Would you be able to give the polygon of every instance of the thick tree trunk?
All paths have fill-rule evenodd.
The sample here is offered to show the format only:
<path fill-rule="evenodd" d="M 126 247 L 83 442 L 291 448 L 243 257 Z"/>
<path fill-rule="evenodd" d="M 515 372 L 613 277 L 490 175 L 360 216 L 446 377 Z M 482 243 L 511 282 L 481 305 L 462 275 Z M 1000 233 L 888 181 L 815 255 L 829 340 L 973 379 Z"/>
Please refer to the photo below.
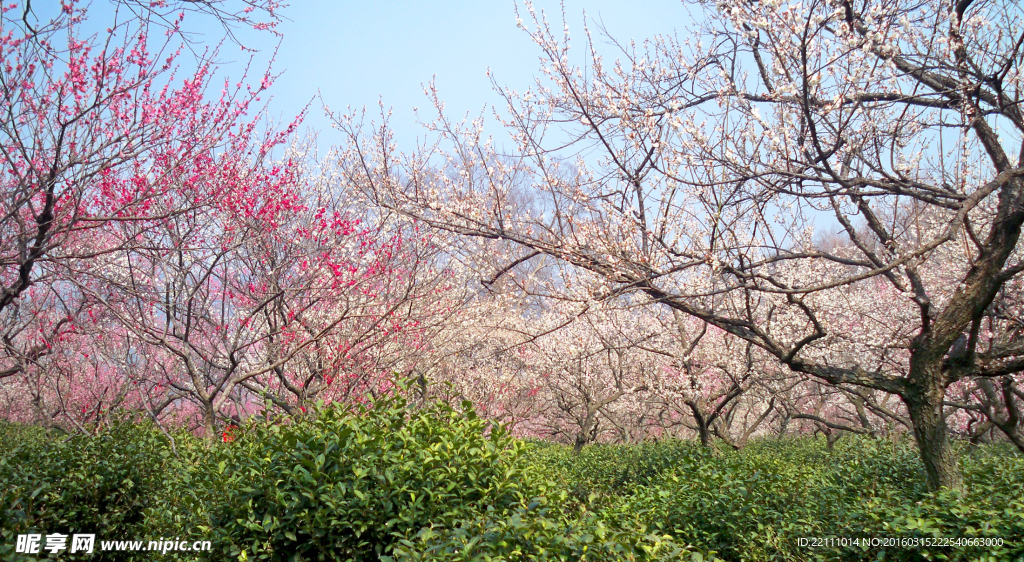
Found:
<path fill-rule="evenodd" d="M 687 402 L 687 404 L 690 408 L 697 426 L 699 438 L 702 446 L 706 448 L 710 448 L 711 438 L 711 434 L 707 418 L 695 402 Z"/>
<path fill-rule="evenodd" d="M 702 447 L 706 448 L 710 448 L 711 444 L 711 434 L 706 424 L 698 422 L 699 437 Z"/>
<path fill-rule="evenodd" d="M 204 440 L 209 447 L 216 443 L 216 434 L 215 413 L 211 404 L 204 407 L 203 418 L 203 424 L 205 433 Z"/>
<path fill-rule="evenodd" d="M 832 430 L 831 428 L 827 428 L 822 432 L 826 438 L 827 449 L 831 451 L 834 447 L 834 444 L 842 437 L 843 433 L 841 430 Z"/>
<path fill-rule="evenodd" d="M 575 439 L 573 450 L 573 454 L 579 454 L 584 446 L 593 438 L 593 434 L 597 410 L 594 408 L 589 408 L 586 416 L 580 425 L 580 430 Z"/>
<path fill-rule="evenodd" d="M 578 454 L 581 452 L 587 441 L 585 436 L 581 433 L 576 436 L 574 443 L 573 450 L 573 454 Z"/>
<path fill-rule="evenodd" d="M 941 488 L 960 488 L 964 482 L 959 469 L 956 456 L 953 451 L 943 411 L 943 403 L 946 387 L 935 377 L 926 377 L 923 381 L 931 384 L 920 384 L 903 398 L 912 420 L 916 439 L 926 474 L 929 489 L 935 491 Z"/>

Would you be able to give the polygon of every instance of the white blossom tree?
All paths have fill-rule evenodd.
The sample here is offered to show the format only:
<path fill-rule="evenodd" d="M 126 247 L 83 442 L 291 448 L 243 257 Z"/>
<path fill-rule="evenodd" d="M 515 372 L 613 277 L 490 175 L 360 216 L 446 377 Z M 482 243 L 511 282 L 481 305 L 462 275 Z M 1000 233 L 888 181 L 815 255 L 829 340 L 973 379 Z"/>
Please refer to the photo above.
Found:
<path fill-rule="evenodd" d="M 1001 378 L 1024 370 L 1024 345 L 1014 324 L 991 311 L 997 295 L 1024 270 L 1019 236 L 1024 217 L 1024 116 L 1021 112 L 1024 12 L 1016 1 L 990 0 L 751 2 L 726 0 L 695 5 L 704 14 L 680 34 L 625 47 L 615 62 L 604 61 L 586 30 L 586 61 L 575 65 L 567 31 L 559 35 L 527 3 L 529 34 L 542 51 L 542 77 L 526 92 L 496 87 L 508 102 L 502 117 L 513 144 L 506 148 L 484 136 L 482 121 L 454 123 L 441 110 L 432 126 L 440 141 L 415 155 L 397 155 L 382 130 L 369 142 L 354 128 L 350 157 L 361 164 L 363 185 L 383 204 L 455 233 L 510 242 L 588 272 L 599 279 L 593 290 L 602 297 L 634 293 L 705 322 L 754 345 L 791 370 L 837 387 L 858 387 L 899 396 L 911 422 L 931 488 L 958 487 L 962 482 L 947 428 L 947 388 L 968 377 Z M 837 225 L 848 243 L 829 251 L 814 248 L 815 226 Z M 537 202 L 529 213 L 509 205 L 512 186 L 531 185 Z"/>

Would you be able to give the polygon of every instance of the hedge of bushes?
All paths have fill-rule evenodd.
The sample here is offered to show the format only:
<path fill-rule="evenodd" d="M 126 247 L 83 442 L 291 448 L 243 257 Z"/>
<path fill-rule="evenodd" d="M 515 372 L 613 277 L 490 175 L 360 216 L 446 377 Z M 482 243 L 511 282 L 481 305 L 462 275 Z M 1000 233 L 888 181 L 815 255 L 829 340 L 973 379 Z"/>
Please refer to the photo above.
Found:
<path fill-rule="evenodd" d="M 127 421 L 110 427 L 97 436 L 46 434 L 37 428 L 28 428 L 7 424 L 0 425 L 0 441 L 4 446 L 0 456 L 0 561 L 27 559 L 15 553 L 16 535 L 28 533 L 95 533 L 99 536 L 125 539 L 145 536 L 150 516 L 162 507 L 168 482 L 189 469 L 172 454 L 168 438 L 150 424 L 137 424 Z M 125 560 L 130 558 L 124 553 L 108 553 L 108 560 Z"/>
<path fill-rule="evenodd" d="M 98 540 L 209 540 L 214 551 L 202 554 L 174 552 L 158 555 L 165 560 L 334 560 L 404 562 L 435 561 L 854 560 L 1024 560 L 1024 458 L 1004 446 L 960 450 L 967 485 L 961 490 L 929 493 L 913 446 L 866 438 L 843 438 L 831 450 L 816 439 L 762 440 L 739 451 L 710 451 L 690 442 L 669 441 L 625 446 L 592 445 L 577 455 L 561 445 L 513 440 L 504 430 L 478 418 L 468 403 L 456 408 L 441 403 L 413 408 L 399 393 L 355 411 L 326 406 L 290 422 L 254 421 L 234 432 L 234 441 L 208 446 L 188 434 L 167 435 L 150 424 L 127 420 L 92 436 L 62 435 L 28 427 L 0 423 L 0 561 L 36 559 L 15 552 L 15 536 L 26 533 L 95 533 Z M 877 545 L 809 548 L 798 543 L 801 537 L 922 539 L 935 537 L 1002 538 L 1002 546 L 906 548 Z M 154 553 L 104 552 L 103 560 L 153 560 Z M 65 551 L 60 559 L 77 559 Z"/>
<path fill-rule="evenodd" d="M 1012 449 L 996 445 L 959 450 L 965 481 L 964 489 L 928 493 L 918 454 L 911 444 L 853 437 L 840 440 L 831 451 L 822 440 L 804 438 L 759 440 L 740 451 L 708 452 L 689 443 L 669 442 L 631 446 L 595 445 L 574 456 L 566 448 L 543 446 L 531 449 L 532 462 L 549 467 L 549 473 L 586 505 L 602 509 L 607 524 L 618 528 L 645 527 L 688 543 L 698 550 L 714 551 L 725 560 L 988 560 L 995 561 L 1024 560 L 1024 459 Z M 937 538 L 1003 539 L 1003 545 L 917 548 L 856 545 L 812 548 L 800 545 L 799 538 L 892 538 L 904 543 Z"/>
<path fill-rule="evenodd" d="M 0 453 L 0 527 L 3 531 L 0 561 L 46 559 L 46 551 L 31 557 L 14 552 L 17 534 L 95 533 L 99 540 L 210 540 L 212 553 L 167 552 L 160 559 L 241 560 L 352 560 L 661 560 L 665 554 L 688 559 L 693 552 L 669 538 L 635 530 L 612 529 L 596 514 L 563 510 L 569 499 L 548 500 L 549 487 L 524 454 L 527 445 L 510 437 L 504 429 L 478 418 L 468 402 L 457 409 L 442 403 L 413 408 L 400 393 L 352 411 L 328 405 L 289 422 L 254 421 L 232 432 L 232 441 L 209 447 L 188 434 L 166 435 L 151 424 L 127 421 L 105 429 L 96 436 L 64 436 L 8 424 L 0 426 L 0 436 L 9 448 Z M 153 552 L 103 552 L 102 559 L 152 560 Z M 78 558 L 64 550 L 61 560 Z"/>

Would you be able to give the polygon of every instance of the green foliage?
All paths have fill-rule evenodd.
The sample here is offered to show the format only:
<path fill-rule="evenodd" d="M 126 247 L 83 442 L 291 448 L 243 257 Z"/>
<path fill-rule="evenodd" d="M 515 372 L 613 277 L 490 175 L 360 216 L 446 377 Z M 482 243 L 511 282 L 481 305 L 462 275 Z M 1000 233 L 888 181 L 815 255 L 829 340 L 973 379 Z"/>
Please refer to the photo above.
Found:
<path fill-rule="evenodd" d="M 501 512 L 519 503 L 524 479 L 518 457 L 522 447 L 502 429 L 478 418 L 467 402 L 460 411 L 440 402 L 419 410 L 411 409 L 402 395 L 378 399 L 371 407 L 352 412 L 331 405 L 290 424 L 250 424 L 234 443 L 215 449 L 197 468 L 191 482 L 193 511 L 204 514 L 203 530 L 229 559 L 310 560 L 374 560 L 391 550 L 396 541 L 414 536 L 424 528 L 446 529 L 489 509 Z"/>
<path fill-rule="evenodd" d="M 16 447 L 22 447 L 30 445 L 43 445 L 51 440 L 51 434 L 45 429 L 38 426 L 19 424 L 0 420 L 0 442 L 4 443 L 7 450 L 8 454 Z"/>
<path fill-rule="evenodd" d="M 176 461 L 171 452 L 168 439 L 150 423 L 133 423 L 117 422 L 97 436 L 75 435 L 51 435 L 40 429 L 6 424 L 0 427 L 5 447 L 0 456 L 0 560 L 24 560 L 29 558 L 14 552 L 17 534 L 29 533 L 95 533 L 98 537 L 131 538 L 144 536 L 146 531 L 146 511 L 156 506 L 165 484 L 165 474 Z M 106 553 L 109 560 L 128 559 L 128 553 Z"/>
<path fill-rule="evenodd" d="M 538 471 L 547 478 L 555 480 L 561 490 L 567 492 L 570 498 L 590 508 L 595 508 L 615 503 L 620 496 L 632 494 L 637 486 L 649 486 L 658 484 L 666 471 L 687 469 L 698 466 L 709 456 L 709 452 L 698 444 L 673 439 L 659 442 L 646 442 L 626 446 L 620 445 L 594 444 L 585 448 L 578 454 L 574 454 L 570 448 L 543 442 L 534 442 L 528 447 L 525 455 L 531 464 L 540 467 Z"/>
<path fill-rule="evenodd" d="M 254 421 L 236 433 L 236 441 L 211 446 L 185 433 L 170 438 L 148 423 L 116 423 L 94 436 L 64 434 L 0 422 L 0 561 L 29 560 L 13 552 L 17 534 L 94 532 L 99 540 L 210 540 L 215 552 L 202 555 L 209 560 L 335 560 L 405 562 L 735 560 L 751 561 L 870 560 L 903 561 L 930 560 L 1024 561 L 1024 459 L 1014 449 L 999 446 L 965 447 L 959 452 L 966 483 L 964 489 L 929 493 L 914 446 L 869 438 L 843 438 L 832 450 L 816 439 L 760 440 L 739 451 L 711 452 L 689 442 L 586 446 L 579 455 L 560 445 L 512 440 L 503 429 L 478 418 L 467 403 L 459 410 L 440 403 L 414 409 L 400 393 L 355 411 L 328 406 L 289 422 Z M 801 546 L 798 539 L 819 537 L 842 539 L 887 538 L 903 542 L 934 538 L 1001 538 L 1003 546 Z M 103 559 L 148 560 L 148 553 L 105 553 Z M 169 552 L 161 559 L 195 560 L 195 554 Z"/>
<path fill-rule="evenodd" d="M 760 441 L 743 450 L 697 458 L 662 473 L 659 480 L 637 488 L 608 509 L 608 523 L 622 528 L 644 525 L 701 549 L 718 551 L 725 560 L 1015 560 L 1024 555 L 1024 510 L 1024 460 L 1016 456 L 964 456 L 964 473 L 970 485 L 963 490 L 928 494 L 917 454 L 910 446 L 866 438 L 852 438 L 842 441 L 830 452 L 821 441 L 810 439 Z M 801 547 L 797 539 L 814 537 L 918 539 L 928 537 L 1001 537 L 1005 542 L 1004 547 Z"/>
<path fill-rule="evenodd" d="M 543 561 L 576 562 L 689 561 L 717 560 L 678 543 L 666 535 L 648 532 L 644 528 L 624 530 L 609 526 L 598 513 L 586 511 L 575 517 L 565 517 L 548 508 L 545 498 L 540 497 L 505 514 L 490 512 L 485 516 L 466 522 L 454 529 L 444 529 L 439 532 L 426 527 L 411 540 L 404 540 L 395 548 L 394 557 L 385 558 L 390 562 L 492 562 Z"/>

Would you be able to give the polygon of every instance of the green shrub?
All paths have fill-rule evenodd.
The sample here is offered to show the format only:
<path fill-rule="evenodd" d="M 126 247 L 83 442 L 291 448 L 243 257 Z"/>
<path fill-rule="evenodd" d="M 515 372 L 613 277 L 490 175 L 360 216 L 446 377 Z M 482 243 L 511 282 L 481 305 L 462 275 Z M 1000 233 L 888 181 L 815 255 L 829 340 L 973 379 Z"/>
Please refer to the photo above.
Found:
<path fill-rule="evenodd" d="M 787 560 L 1017 560 L 1024 556 L 1024 459 L 1011 455 L 964 456 L 963 467 L 967 485 L 964 490 L 928 494 L 918 455 L 912 446 L 865 438 L 844 439 L 830 452 L 821 441 L 810 439 L 760 441 L 743 450 L 704 459 L 702 463 L 688 465 L 670 473 L 656 485 L 639 487 L 608 511 L 609 522 L 616 526 L 645 525 L 702 549 L 716 550 L 726 560 L 762 561 Z M 821 548 L 800 547 L 797 540 L 803 537 L 872 538 L 976 537 L 1003 538 L 1004 547 L 936 547 L 922 548 L 857 546 Z"/>
<path fill-rule="evenodd" d="M 36 428 L 16 428 L 9 424 L 3 429 L 5 444 L 14 445 L 0 454 L 0 560 L 24 560 L 29 558 L 14 552 L 17 535 L 29 533 L 52 534 L 96 533 L 97 549 L 101 539 L 126 540 L 147 535 L 145 512 L 159 505 L 171 467 L 178 467 L 169 447 L 169 440 L 150 423 L 119 422 L 95 436 L 77 435 L 49 435 Z M 105 554 L 109 560 L 130 559 L 131 554 L 110 552 Z M 50 553 L 43 551 L 39 558 Z"/>
<path fill-rule="evenodd" d="M 423 528 L 444 529 L 491 509 L 501 512 L 520 503 L 523 478 L 518 457 L 523 447 L 500 428 L 478 418 L 467 402 L 461 412 L 441 403 L 418 410 L 411 409 L 401 394 L 376 400 L 370 407 L 351 412 L 331 405 L 290 424 L 249 424 L 234 442 L 215 449 L 197 468 L 188 489 L 193 510 L 204 515 L 200 531 L 211 539 L 220 559 L 321 560 L 373 560 L 390 551 L 397 540 L 412 537 Z"/>
<path fill-rule="evenodd" d="M 592 509 L 616 503 L 620 497 L 631 495 L 639 486 L 656 486 L 667 473 L 672 473 L 702 464 L 710 455 L 709 451 L 692 442 L 671 439 L 663 441 L 625 445 L 615 444 L 596 444 L 586 447 L 576 455 L 569 447 L 543 442 L 533 442 L 527 449 L 525 456 L 531 464 L 538 467 L 537 472 L 554 481 L 557 490 L 566 492 L 570 498 Z"/>
<path fill-rule="evenodd" d="M 43 428 L 38 426 L 9 422 L 5 420 L 0 420 L 0 442 L 4 443 L 7 455 L 16 447 L 23 447 L 29 445 L 41 445 L 50 441 L 51 437 L 50 432 Z M 60 433 L 59 430 L 54 433 Z"/>
<path fill-rule="evenodd" d="M 890 494 L 878 494 L 852 507 L 854 512 L 844 532 L 851 534 L 858 530 L 869 536 L 903 537 L 912 539 L 949 537 L 983 539 L 1003 538 L 1004 546 L 966 546 L 932 547 L 924 549 L 885 549 L 886 560 L 915 560 L 915 553 L 927 553 L 932 560 L 1024 561 L 1024 459 L 1016 456 L 965 456 L 960 457 L 966 484 L 962 490 L 944 490 L 934 493 L 922 493 L 916 498 Z M 860 549 L 848 548 L 840 551 L 847 560 L 858 560 L 870 555 L 876 558 L 882 554 L 883 549 Z"/>
<path fill-rule="evenodd" d="M 0 561 L 29 560 L 13 551 L 18 533 L 95 533 L 98 540 L 210 540 L 216 551 L 198 556 L 210 560 L 495 561 L 544 560 L 609 562 L 712 559 L 732 561 L 891 560 L 1024 561 L 1024 456 L 1004 446 L 962 447 L 959 456 L 966 484 L 963 490 L 929 493 L 914 445 L 867 438 L 844 438 L 830 450 L 821 439 L 762 439 L 739 451 L 710 452 L 694 444 L 676 441 L 585 448 L 578 456 L 562 445 L 513 441 L 502 429 L 478 418 L 467 403 L 460 411 L 441 403 L 413 409 L 399 393 L 354 412 L 329 406 L 287 423 L 251 420 L 233 442 L 209 446 L 189 434 L 175 434 L 173 443 L 151 423 L 116 423 L 95 436 L 61 434 L 27 426 L 0 422 Z M 1000 538 L 1003 546 L 941 546 L 918 548 L 872 546 L 804 547 L 797 540 L 811 537 L 917 539 L 936 538 Z M 152 553 L 104 552 L 102 560 L 152 560 Z M 195 560 L 194 552 L 160 554 L 163 560 Z"/>
<path fill-rule="evenodd" d="M 533 562 L 556 561 L 560 562 L 709 561 L 718 560 L 677 543 L 669 536 L 648 532 L 644 529 L 622 530 L 610 526 L 596 513 L 587 511 L 576 517 L 564 517 L 549 509 L 544 498 L 536 498 L 528 504 L 504 514 L 491 513 L 453 528 L 436 531 L 426 527 L 411 540 L 402 540 L 394 551 L 394 557 L 385 558 L 391 562 Z M 561 497 L 562 504 L 568 498 Z"/>
<path fill-rule="evenodd" d="M 720 459 L 711 458 L 675 471 L 655 486 L 638 489 L 612 512 L 611 516 L 621 525 L 634 524 L 648 524 L 681 540 L 691 541 L 699 547 L 717 550 L 726 559 L 761 560 L 768 559 L 769 553 L 780 550 L 792 531 L 809 532 L 815 527 L 816 519 L 801 511 L 801 507 L 811 506 L 809 491 L 817 477 L 812 467 L 788 464 L 778 459 L 762 456 L 725 455 Z M 820 536 L 817 532 L 805 536 Z"/>

